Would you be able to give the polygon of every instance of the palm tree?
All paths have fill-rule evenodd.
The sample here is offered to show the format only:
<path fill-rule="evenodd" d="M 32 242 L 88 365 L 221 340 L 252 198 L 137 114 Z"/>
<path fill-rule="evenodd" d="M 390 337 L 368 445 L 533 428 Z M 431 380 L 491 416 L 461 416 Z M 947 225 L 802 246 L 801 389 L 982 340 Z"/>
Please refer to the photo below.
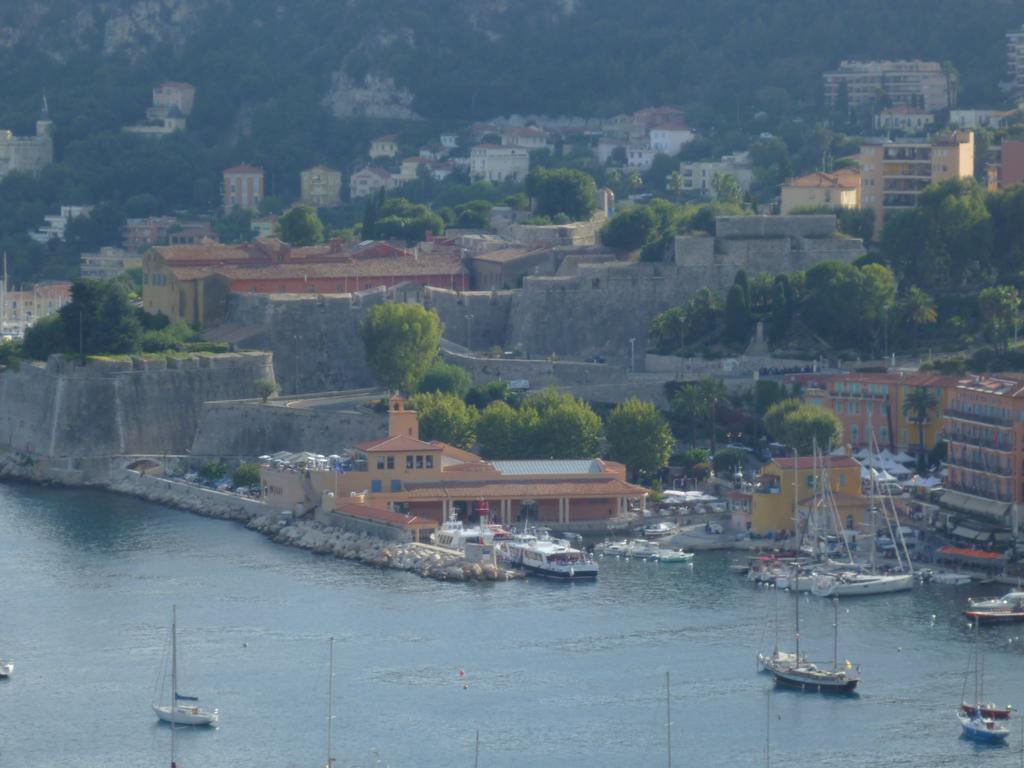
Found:
<path fill-rule="evenodd" d="M 671 408 L 672 415 L 677 424 L 689 423 L 691 438 L 691 446 L 696 447 L 697 431 L 697 422 L 706 415 L 705 403 L 701 393 L 694 384 L 685 384 L 679 388 L 672 400 Z"/>
<path fill-rule="evenodd" d="M 902 407 L 903 415 L 918 426 L 919 447 L 918 460 L 919 467 L 923 468 L 925 460 L 924 431 L 924 425 L 928 418 L 929 413 L 938 406 L 938 401 L 928 388 L 924 386 L 914 386 L 906 395 Z"/>
<path fill-rule="evenodd" d="M 712 455 L 716 450 L 716 413 L 718 405 L 727 399 L 727 391 L 723 381 L 712 377 L 703 377 L 698 383 L 698 390 L 709 420 Z"/>
<path fill-rule="evenodd" d="M 922 325 L 934 324 L 937 320 L 937 313 L 934 301 L 931 296 L 919 288 L 911 287 L 901 303 L 901 308 L 905 321 L 913 327 L 914 335 L 914 350 L 918 350 L 918 338 L 919 330 Z"/>

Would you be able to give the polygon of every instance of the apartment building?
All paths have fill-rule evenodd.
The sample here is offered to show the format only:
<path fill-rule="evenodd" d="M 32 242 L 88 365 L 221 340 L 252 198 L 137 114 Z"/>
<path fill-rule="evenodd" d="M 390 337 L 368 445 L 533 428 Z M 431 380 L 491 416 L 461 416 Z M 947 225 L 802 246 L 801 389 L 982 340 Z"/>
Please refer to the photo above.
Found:
<path fill-rule="evenodd" d="M 787 383 L 802 385 L 804 402 L 833 411 L 843 426 L 843 445 L 853 450 L 870 446 L 873 440 L 879 448 L 899 452 L 918 453 L 921 434 L 913 414 L 903 414 L 903 407 L 914 388 L 925 387 L 935 400 L 936 406 L 927 414 L 924 423 L 924 450 L 931 450 L 943 437 L 943 417 L 957 382 L 957 378 L 935 374 L 890 372 L 882 373 L 853 372 L 840 374 L 794 374 L 786 379 Z"/>
<path fill-rule="evenodd" d="M 1024 24 L 1021 28 L 1007 33 L 1008 73 L 1013 92 L 1018 97 L 1024 97 Z"/>
<path fill-rule="evenodd" d="M 720 160 L 682 162 L 679 169 L 683 183 L 683 191 L 697 192 L 712 199 L 716 196 L 712 182 L 715 175 L 720 174 L 732 176 L 744 191 L 748 192 L 753 180 L 753 166 L 748 152 L 738 152 L 733 154 L 722 156 Z"/>
<path fill-rule="evenodd" d="M 953 388 L 950 405 L 944 412 L 945 434 L 948 444 L 947 462 L 949 473 L 946 483 L 947 490 L 942 499 L 943 506 L 984 522 L 1016 530 L 1024 501 L 1024 376 L 1017 374 L 997 374 L 970 377 L 960 380 Z"/>
<path fill-rule="evenodd" d="M 322 165 L 318 165 L 300 172 L 301 202 L 317 208 L 334 206 L 339 205 L 342 185 L 342 172 Z"/>
<path fill-rule="evenodd" d="M 876 104 L 881 96 L 891 105 L 904 105 L 934 112 L 953 106 L 948 77 L 938 62 L 916 60 L 908 61 L 868 61 L 846 60 L 841 62 L 839 69 L 823 74 L 825 103 L 831 109 L 837 108 L 844 99 L 848 109 L 852 111 L 865 106 Z"/>
<path fill-rule="evenodd" d="M 530 164 L 529 151 L 523 147 L 482 144 L 470 148 L 470 175 L 473 180 L 484 180 L 497 183 L 510 179 L 516 181 L 523 181 L 529 172 Z"/>
<path fill-rule="evenodd" d="M 861 172 L 861 208 L 869 208 L 875 211 L 875 238 L 879 238 L 887 213 L 915 208 L 920 192 L 929 185 L 956 178 L 973 177 L 975 144 L 974 132 L 956 132 L 931 138 L 877 139 L 862 144 L 858 159 Z"/>
<path fill-rule="evenodd" d="M 225 212 L 229 212 L 235 207 L 251 210 L 257 210 L 260 202 L 264 196 L 264 169 L 243 164 L 227 169 L 223 173 L 223 207 Z"/>

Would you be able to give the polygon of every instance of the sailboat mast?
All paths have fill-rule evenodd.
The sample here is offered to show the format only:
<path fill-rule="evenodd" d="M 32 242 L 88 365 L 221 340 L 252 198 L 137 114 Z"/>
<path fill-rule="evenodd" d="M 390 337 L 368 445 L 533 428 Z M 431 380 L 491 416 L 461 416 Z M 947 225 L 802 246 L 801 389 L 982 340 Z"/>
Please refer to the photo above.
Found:
<path fill-rule="evenodd" d="M 480 744 L 479 737 L 479 729 L 476 729 L 475 740 L 475 749 L 474 764 L 474 768 L 479 768 L 479 748 Z"/>
<path fill-rule="evenodd" d="M 765 759 L 765 764 L 766 768 L 770 768 L 771 762 L 770 758 L 771 716 L 771 688 L 766 688 L 766 706 Z"/>
<path fill-rule="evenodd" d="M 979 622 L 976 617 L 975 622 L 975 704 L 979 711 L 981 705 L 979 683 L 979 658 L 980 652 L 978 640 L 979 636 L 978 629 Z"/>
<path fill-rule="evenodd" d="M 327 752 L 327 759 L 326 768 L 332 768 L 334 761 L 332 754 L 332 736 L 333 714 L 334 688 L 334 636 L 329 639 L 329 657 L 330 661 L 329 670 L 329 690 L 326 740 Z"/>
<path fill-rule="evenodd" d="M 833 626 L 834 630 L 833 655 L 833 672 L 835 672 L 838 668 L 838 598 L 833 598 L 834 620 Z"/>
<path fill-rule="evenodd" d="M 672 758 L 671 705 L 670 680 L 670 672 L 666 671 L 666 718 L 667 740 L 667 762 L 668 768 L 672 768 Z"/>
<path fill-rule="evenodd" d="M 796 663 L 800 664 L 800 646 L 799 648 L 800 638 L 799 611 L 800 600 L 799 579 L 799 570 L 796 571 L 795 578 L 795 601 L 796 605 L 795 612 L 795 633 L 796 655 Z"/>
<path fill-rule="evenodd" d="M 172 686 L 171 715 L 171 751 L 172 755 L 171 768 L 176 768 L 175 755 L 176 719 L 177 687 L 176 633 L 176 605 L 172 605 L 172 657 L 171 678 Z"/>

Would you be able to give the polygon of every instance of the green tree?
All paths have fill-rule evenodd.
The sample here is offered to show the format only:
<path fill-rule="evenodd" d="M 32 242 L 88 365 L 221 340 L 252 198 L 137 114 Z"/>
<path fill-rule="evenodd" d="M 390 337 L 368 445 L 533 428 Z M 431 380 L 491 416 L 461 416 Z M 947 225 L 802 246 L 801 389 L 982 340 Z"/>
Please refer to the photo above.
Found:
<path fill-rule="evenodd" d="M 726 339 L 732 344 L 742 344 L 749 340 L 751 318 L 741 285 L 733 284 L 729 289 L 726 300 L 725 317 L 725 331 Z"/>
<path fill-rule="evenodd" d="M 364 238 L 391 239 L 399 239 L 408 242 L 417 242 L 425 240 L 428 232 L 439 235 L 444 232 L 444 220 L 426 205 L 413 203 L 404 198 L 388 198 L 380 205 L 378 217 L 374 225 L 374 230 L 372 234 L 363 233 Z"/>
<path fill-rule="evenodd" d="M 491 403 L 497 401 L 507 402 L 512 395 L 507 382 L 499 380 L 493 380 L 483 385 L 470 387 L 464 396 L 465 402 L 481 410 Z"/>
<path fill-rule="evenodd" d="M 600 234 L 602 242 L 605 246 L 619 250 L 630 251 L 636 250 L 655 240 L 658 230 L 658 223 L 656 213 L 649 206 L 634 206 L 618 212 L 603 226 Z"/>
<path fill-rule="evenodd" d="M 468 405 L 456 394 L 437 392 L 428 392 L 415 395 L 409 401 L 410 407 L 418 413 L 421 440 L 437 440 L 464 449 L 470 449 L 476 440 L 476 429 L 480 414 L 476 409 Z"/>
<path fill-rule="evenodd" d="M 684 307 L 674 307 L 657 314 L 652 318 L 649 333 L 650 340 L 658 354 L 672 354 L 680 350 L 683 338 L 684 318 Z"/>
<path fill-rule="evenodd" d="M 1012 335 L 1018 320 L 1021 300 L 1017 289 L 1011 286 L 995 286 L 982 290 L 978 297 L 979 308 L 982 316 L 991 332 L 996 346 L 1004 350 L 1008 349 L 1009 339 Z"/>
<path fill-rule="evenodd" d="M 754 412 L 762 419 L 772 406 L 786 398 L 786 387 L 779 382 L 768 379 L 759 379 L 754 385 L 752 393 L 752 401 Z"/>
<path fill-rule="evenodd" d="M 931 296 L 916 286 L 912 286 L 900 303 L 900 312 L 905 323 L 911 326 L 913 330 L 913 344 L 916 352 L 919 345 L 919 331 L 922 326 L 937 323 L 937 313 L 935 303 Z"/>
<path fill-rule="evenodd" d="M 522 449 L 523 427 L 519 412 L 503 401 L 499 400 L 490 403 L 482 412 L 476 429 L 482 455 L 489 459 L 507 459 L 516 458 Z"/>
<path fill-rule="evenodd" d="M 454 394 L 463 399 L 472 387 L 472 378 L 468 371 L 458 366 L 446 363 L 437 358 L 431 365 L 417 387 L 419 393 L 437 392 Z"/>
<path fill-rule="evenodd" d="M 795 449 L 799 455 L 809 455 L 815 446 L 823 453 L 827 453 L 831 446 L 837 445 L 841 441 L 843 433 L 841 422 L 833 412 L 820 407 L 808 404 L 802 404 L 797 408 L 787 412 L 783 418 L 783 428 L 784 442 Z"/>
<path fill-rule="evenodd" d="M 588 458 L 597 455 L 601 434 L 601 420 L 588 404 L 569 395 L 551 389 L 529 396 L 522 407 L 536 409 L 540 421 L 533 431 L 531 450 L 535 458 L 563 459 L 568 458 Z"/>
<path fill-rule="evenodd" d="M 697 386 L 691 382 L 679 387 L 672 399 L 670 411 L 672 422 L 678 434 L 682 431 L 684 426 L 688 426 L 691 440 L 691 446 L 696 446 L 698 423 L 705 419 L 707 414 L 707 406 Z"/>
<path fill-rule="evenodd" d="M 597 206 L 596 196 L 597 188 L 593 178 L 579 170 L 564 168 L 550 169 L 539 167 L 531 170 L 526 179 L 526 192 L 535 202 L 535 213 L 540 216 L 554 216 L 561 213 L 576 221 L 588 219 Z"/>
<path fill-rule="evenodd" d="M 81 280 L 74 283 L 71 290 L 72 300 L 58 311 L 64 331 L 64 347 L 69 350 L 81 351 L 84 355 L 122 354 L 136 353 L 141 350 L 142 328 L 123 282 L 110 280 Z"/>
<path fill-rule="evenodd" d="M 790 309 L 788 304 L 785 286 L 777 281 L 773 284 L 771 312 L 769 327 L 769 339 L 774 344 L 778 344 L 788 335 L 790 324 Z"/>
<path fill-rule="evenodd" d="M 803 404 L 799 398 L 788 398 L 774 403 L 765 411 L 763 422 L 766 433 L 777 441 L 785 442 L 787 437 L 785 433 L 785 421 L 788 414 L 795 411 Z"/>
<path fill-rule="evenodd" d="M 635 398 L 630 398 L 612 410 L 606 425 L 606 435 L 610 448 L 610 458 L 625 464 L 633 473 L 634 478 L 639 473 L 654 474 L 667 464 L 674 443 L 666 419 L 653 403 L 641 401 Z"/>
<path fill-rule="evenodd" d="M 869 329 L 872 335 L 872 349 L 877 348 L 878 338 L 887 325 L 890 313 L 895 305 L 896 289 L 896 281 L 892 272 L 885 266 L 878 264 L 868 264 L 859 268 L 857 291 L 854 304 L 862 321 Z"/>
<path fill-rule="evenodd" d="M 278 391 L 278 387 L 274 381 L 268 378 L 261 378 L 255 382 L 255 391 L 258 397 L 260 397 L 263 402 L 266 403 L 268 399 Z"/>
<path fill-rule="evenodd" d="M 323 225 L 313 208 L 305 205 L 298 205 L 293 207 L 278 220 L 278 228 L 282 240 L 294 246 L 306 246 L 315 245 L 323 241 Z"/>
<path fill-rule="evenodd" d="M 200 478 L 209 483 L 213 483 L 222 480 L 227 473 L 227 468 L 223 462 L 219 461 L 214 461 L 204 464 L 198 471 Z"/>
<path fill-rule="evenodd" d="M 412 391 L 425 374 L 439 351 L 441 336 L 441 323 L 436 313 L 416 304 L 385 303 L 371 307 L 361 327 L 361 336 L 368 365 L 380 383 L 392 391 Z"/>
<path fill-rule="evenodd" d="M 743 189 L 733 175 L 725 173 L 715 173 L 712 178 L 711 185 L 716 200 L 723 203 L 741 204 L 743 200 Z"/>
<path fill-rule="evenodd" d="M 242 243 L 251 241 L 255 234 L 253 226 L 253 215 L 251 211 L 235 206 L 230 212 L 225 215 L 217 217 L 214 221 L 214 229 L 220 241 L 224 243 Z"/>
<path fill-rule="evenodd" d="M 716 452 L 713 456 L 712 461 L 712 465 L 716 473 L 720 475 L 725 474 L 731 477 L 733 472 L 738 469 L 742 470 L 746 459 L 746 453 L 738 449 L 726 448 Z"/>
<path fill-rule="evenodd" d="M 908 420 L 917 425 L 918 431 L 918 464 L 920 468 L 924 468 L 923 463 L 927 461 L 927 456 L 924 443 L 924 428 L 930 413 L 938 407 L 938 400 L 926 386 L 915 386 L 906 394 L 902 407 L 902 413 Z"/>
<path fill-rule="evenodd" d="M 710 435 L 711 450 L 714 455 L 716 451 L 717 443 L 717 416 L 719 408 L 724 404 L 727 398 L 727 392 L 723 380 L 705 375 L 698 381 L 697 388 L 704 405 L 705 412 L 708 419 Z"/>
<path fill-rule="evenodd" d="M 260 466 L 254 463 L 243 463 L 238 466 L 232 474 L 232 483 L 234 487 L 242 487 L 246 488 L 260 485 Z"/>
<path fill-rule="evenodd" d="M 27 359 L 46 360 L 50 355 L 69 351 L 66 346 L 64 325 L 59 314 L 39 319 L 25 331 L 20 354 Z"/>
<path fill-rule="evenodd" d="M 454 206 L 455 220 L 455 227 L 469 229 L 486 229 L 490 227 L 490 217 L 493 204 L 485 200 L 475 200 Z"/>
<path fill-rule="evenodd" d="M 687 343 L 693 343 L 713 330 L 722 316 L 722 306 L 719 296 L 707 288 L 700 288 L 687 303 L 683 312 L 683 340 Z"/>
<path fill-rule="evenodd" d="M 670 173 L 666 180 L 666 190 L 676 195 L 679 195 L 685 187 L 684 179 L 680 171 L 677 170 Z"/>

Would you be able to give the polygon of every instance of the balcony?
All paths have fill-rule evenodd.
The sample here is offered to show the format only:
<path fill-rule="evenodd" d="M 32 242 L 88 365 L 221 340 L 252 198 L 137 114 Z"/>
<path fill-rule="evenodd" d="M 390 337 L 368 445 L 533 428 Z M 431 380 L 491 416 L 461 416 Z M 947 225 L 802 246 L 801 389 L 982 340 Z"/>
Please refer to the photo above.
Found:
<path fill-rule="evenodd" d="M 1012 476 L 1013 472 L 1011 467 L 1006 467 L 994 462 L 989 462 L 952 456 L 949 460 L 950 466 L 965 468 L 990 474 L 994 474 L 1006 477 Z"/>
<path fill-rule="evenodd" d="M 1001 417 L 972 413 L 952 408 L 947 408 L 944 413 L 949 417 L 973 422 L 993 425 L 1001 427 L 1013 427 L 1013 420 Z"/>
<path fill-rule="evenodd" d="M 988 499 L 1008 503 L 1013 501 L 1012 497 L 1008 494 L 1002 494 L 985 489 L 978 486 L 964 483 L 948 482 L 945 487 L 952 490 L 960 491 Z"/>
<path fill-rule="evenodd" d="M 990 439 L 959 434 L 947 433 L 946 439 L 951 442 L 980 447 L 1008 453 L 1013 452 L 1013 445 L 1001 445 Z"/>

